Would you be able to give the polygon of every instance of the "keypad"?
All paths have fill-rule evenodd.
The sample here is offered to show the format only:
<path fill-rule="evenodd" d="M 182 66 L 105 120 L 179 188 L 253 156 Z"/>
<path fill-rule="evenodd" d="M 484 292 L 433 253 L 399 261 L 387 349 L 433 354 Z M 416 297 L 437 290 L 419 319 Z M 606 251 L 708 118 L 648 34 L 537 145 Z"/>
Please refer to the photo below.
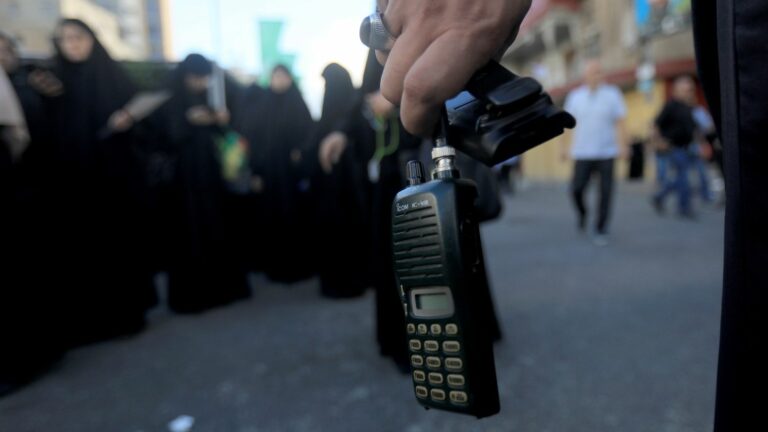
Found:
<path fill-rule="evenodd" d="M 407 328 L 409 349 L 414 353 L 411 357 L 411 363 L 413 367 L 413 379 L 415 387 L 415 392 L 418 398 L 430 400 L 436 403 L 447 403 L 458 406 L 466 406 L 469 402 L 466 378 L 462 373 L 465 367 L 462 358 L 458 356 L 462 349 L 461 342 L 452 338 L 459 334 L 459 328 L 454 322 L 443 325 L 435 323 L 429 325 L 422 323 L 408 323 Z"/>

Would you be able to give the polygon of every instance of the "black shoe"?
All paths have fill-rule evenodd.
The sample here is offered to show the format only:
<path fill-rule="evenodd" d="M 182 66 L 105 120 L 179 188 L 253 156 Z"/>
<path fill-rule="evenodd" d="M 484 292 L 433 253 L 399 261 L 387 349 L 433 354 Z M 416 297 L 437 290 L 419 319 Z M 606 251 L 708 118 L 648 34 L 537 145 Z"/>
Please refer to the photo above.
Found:
<path fill-rule="evenodd" d="M 577 229 L 579 233 L 584 233 L 586 230 L 586 215 L 583 215 L 583 214 L 578 216 L 577 225 Z"/>

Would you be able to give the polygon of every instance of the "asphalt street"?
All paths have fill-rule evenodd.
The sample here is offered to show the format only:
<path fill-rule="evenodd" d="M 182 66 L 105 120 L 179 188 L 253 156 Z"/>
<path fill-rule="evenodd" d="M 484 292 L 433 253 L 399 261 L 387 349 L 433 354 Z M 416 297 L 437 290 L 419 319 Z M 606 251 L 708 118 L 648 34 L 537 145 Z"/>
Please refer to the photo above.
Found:
<path fill-rule="evenodd" d="M 320 298 L 316 280 L 290 286 L 272 284 L 255 276 L 253 299 L 197 316 L 175 316 L 161 309 L 153 311 L 147 331 L 135 337 L 82 348 L 69 353 L 56 368 L 26 388 L 0 400 L 0 432 L 140 432 L 169 431 L 169 422 L 186 415 L 192 432 L 323 431 L 363 431 L 686 432 L 710 431 L 713 419 L 722 265 L 722 211 L 702 211 L 693 223 L 671 216 L 657 217 L 648 202 L 649 186 L 621 184 L 617 195 L 610 245 L 601 248 L 576 231 L 565 185 L 536 185 L 507 199 L 504 216 L 483 228 L 487 262 L 505 338 L 495 349 L 502 408 L 500 415 L 482 420 L 420 408 L 414 398 L 408 376 L 400 375 L 391 362 L 379 357 L 374 341 L 373 293 L 358 299 L 337 301 Z"/>

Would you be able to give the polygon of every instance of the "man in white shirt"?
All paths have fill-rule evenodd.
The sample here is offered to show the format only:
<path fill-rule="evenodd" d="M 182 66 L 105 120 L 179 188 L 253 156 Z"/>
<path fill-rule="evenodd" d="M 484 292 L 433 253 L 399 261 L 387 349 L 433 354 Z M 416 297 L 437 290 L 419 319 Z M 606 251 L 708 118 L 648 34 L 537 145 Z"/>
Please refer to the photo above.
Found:
<path fill-rule="evenodd" d="M 595 222 L 595 235 L 592 240 L 599 246 L 607 245 L 607 230 L 610 213 L 614 178 L 614 160 L 620 155 L 625 154 L 627 143 L 624 121 L 626 114 L 626 109 L 621 91 L 617 87 L 603 83 L 600 63 L 596 60 L 591 60 L 586 63 L 584 71 L 584 84 L 571 92 L 566 98 L 565 107 L 577 120 L 577 126 L 563 141 L 567 145 L 563 147 L 562 156 L 565 160 L 570 156 L 575 162 L 571 188 L 573 201 L 577 212 L 579 230 L 584 232 L 587 222 L 587 210 L 584 200 L 585 191 L 592 176 L 596 173 L 600 178 L 600 195 L 598 216 Z M 570 143 L 570 152 L 566 146 Z"/>

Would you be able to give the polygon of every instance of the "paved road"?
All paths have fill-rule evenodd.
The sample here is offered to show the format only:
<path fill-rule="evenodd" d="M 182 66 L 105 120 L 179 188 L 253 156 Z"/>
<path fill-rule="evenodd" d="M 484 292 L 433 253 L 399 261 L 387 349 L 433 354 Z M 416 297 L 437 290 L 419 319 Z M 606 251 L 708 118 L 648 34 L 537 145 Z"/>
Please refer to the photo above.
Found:
<path fill-rule="evenodd" d="M 419 408 L 412 397 L 409 380 L 378 356 L 373 341 L 373 296 L 343 302 L 320 299 L 315 281 L 289 287 L 272 285 L 258 278 L 253 300 L 195 317 L 179 317 L 156 311 L 149 330 L 137 337 L 83 348 L 69 354 L 58 368 L 24 390 L 0 400 L 0 431 L 113 432 L 168 431 L 168 422 L 181 415 L 194 416 L 193 432 L 320 431 L 389 431 L 674 432 L 710 430 L 713 416 L 720 291 L 723 214 L 714 212 L 702 213 L 699 222 L 657 217 L 648 206 L 646 186 L 623 185 L 618 198 L 611 246 L 600 249 L 575 232 L 563 185 L 535 186 L 509 200 L 504 218 L 484 228 L 489 268 L 505 335 L 496 353 L 503 412 L 483 421 Z"/>

